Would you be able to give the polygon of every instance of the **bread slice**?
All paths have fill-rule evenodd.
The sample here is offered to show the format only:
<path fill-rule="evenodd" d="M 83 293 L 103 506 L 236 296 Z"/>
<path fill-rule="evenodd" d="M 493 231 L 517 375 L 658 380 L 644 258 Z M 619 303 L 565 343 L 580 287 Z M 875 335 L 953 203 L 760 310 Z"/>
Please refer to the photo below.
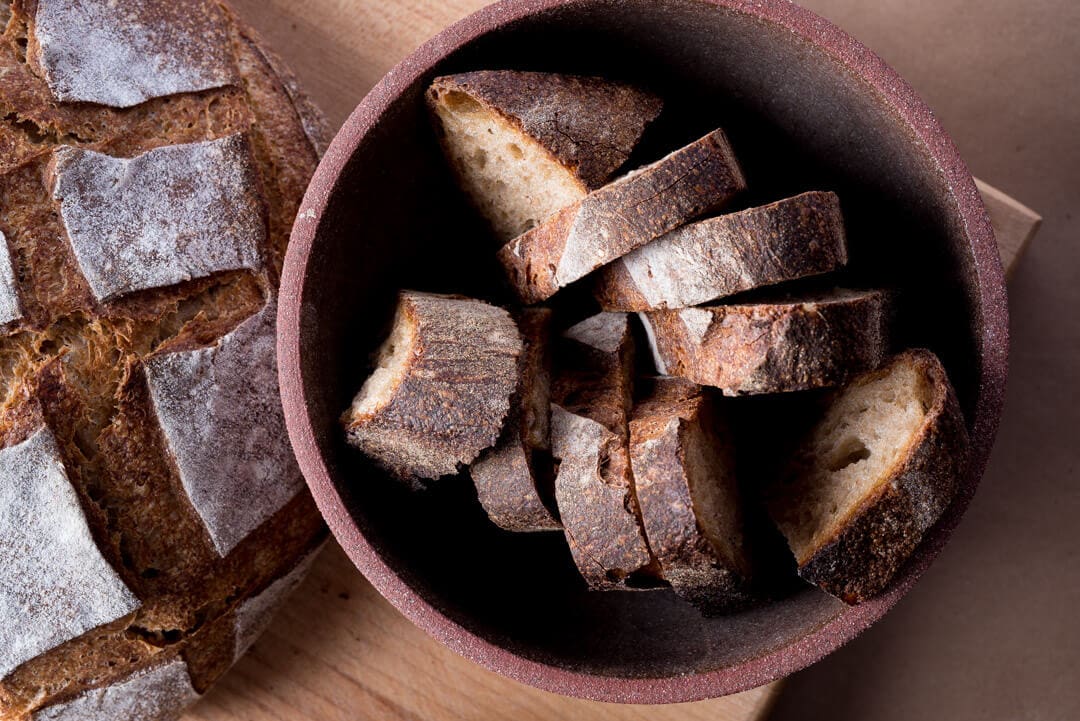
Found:
<path fill-rule="evenodd" d="M 812 191 L 767 205 L 711 218 L 678 228 L 611 263 L 598 273 L 594 293 L 604 310 L 639 311 L 688 307 L 751 289 L 829 272 L 843 266 L 847 260 L 844 226 L 838 197 L 832 192 Z"/>
<path fill-rule="evenodd" d="M 438 122 L 441 143 L 462 185 L 503 243 L 512 239 L 604 184 L 625 162 L 648 124 L 658 116 L 663 104 L 658 97 L 627 85 L 598 78 L 504 70 L 471 72 L 436 78 L 427 92 L 428 105 Z"/>
<path fill-rule="evenodd" d="M 507 311 L 470 298 L 402 291 L 390 336 L 377 353 L 378 365 L 342 418 L 348 441 L 402 480 L 433 479 L 455 473 L 496 442 L 510 407 L 510 399 L 518 384 L 518 359 L 524 350 L 516 325 Z"/>
<path fill-rule="evenodd" d="M 499 251 L 499 258 L 520 298 L 525 304 L 542 301 L 570 283 L 699 216 L 718 209 L 745 187 L 745 180 L 723 131 L 719 129 L 656 162 L 627 174 L 561 210 L 538 226 L 511 241 Z"/>
<path fill-rule="evenodd" d="M 606 590 L 631 587 L 656 570 L 637 509 L 628 446 L 628 423 L 632 397 L 634 351 L 629 318 L 624 314 L 604 313 L 582 321 L 565 332 L 557 363 L 553 389 L 552 422 L 552 453 L 559 463 L 555 481 L 555 495 L 567 542 L 577 567 L 591 590 Z"/>
<path fill-rule="evenodd" d="M 547 505 L 553 501 L 552 471 L 549 454 L 550 446 L 551 353 L 550 342 L 552 313 L 549 309 L 533 308 L 522 311 L 518 324 L 525 345 L 518 388 L 511 403 L 511 411 L 498 442 L 470 466 L 470 473 L 477 491 L 478 499 L 492 522 L 508 531 L 528 532 L 560 529 L 561 525 Z"/>
<path fill-rule="evenodd" d="M 791 472 L 768 492 L 767 508 L 795 556 L 801 576 L 848 603 L 859 603 L 883 591 L 950 503 L 967 456 L 968 438 L 956 396 L 940 361 L 929 350 L 908 350 L 892 359 L 887 366 L 858 377 L 836 395 L 796 457 Z"/>
<path fill-rule="evenodd" d="M 642 400 L 635 406 L 630 424 L 630 454 L 638 503 L 650 547 L 655 554 L 664 577 L 677 594 L 710 616 L 744 605 L 748 597 L 746 581 L 750 574 L 750 558 L 744 546 L 743 521 L 735 472 L 733 443 L 717 407 L 699 385 L 677 378 L 652 378 Z"/>
<path fill-rule="evenodd" d="M 720 305 L 641 313 L 659 373 L 683 377 L 700 384 L 717 387 L 725 396 L 785 392 L 839 385 L 857 373 L 877 366 L 887 353 L 886 296 L 882 291 L 837 290 L 778 302 Z"/>

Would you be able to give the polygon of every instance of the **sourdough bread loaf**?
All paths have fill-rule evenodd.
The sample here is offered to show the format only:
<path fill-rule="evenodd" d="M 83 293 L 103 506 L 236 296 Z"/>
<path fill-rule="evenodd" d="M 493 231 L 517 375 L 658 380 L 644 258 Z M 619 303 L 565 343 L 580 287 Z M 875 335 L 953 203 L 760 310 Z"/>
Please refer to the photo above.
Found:
<path fill-rule="evenodd" d="M 626 161 L 648 124 L 656 118 L 662 106 L 660 99 L 637 88 L 599 78 L 507 70 L 487 70 L 435 78 L 426 96 L 442 145 L 461 186 L 491 224 L 500 242 L 507 242 L 604 184 Z"/>
<path fill-rule="evenodd" d="M 210 0 L 123 3 L 14 0 L 0 41 L 0 431 L 0 720 L 171 719 L 208 689 L 252 641 L 304 558 L 310 558 L 326 534 L 291 454 L 278 395 L 274 327 L 278 276 L 291 225 L 324 139 L 322 123 L 284 68 L 226 6 Z"/>
<path fill-rule="evenodd" d="M 895 356 L 882 368 L 859 376 L 837 393 L 795 457 L 789 472 L 769 489 L 766 502 L 772 518 L 786 538 L 802 577 L 849 603 L 862 602 L 885 589 L 952 500 L 968 451 L 968 435 L 955 393 L 940 360 L 928 350 L 914 349 Z"/>

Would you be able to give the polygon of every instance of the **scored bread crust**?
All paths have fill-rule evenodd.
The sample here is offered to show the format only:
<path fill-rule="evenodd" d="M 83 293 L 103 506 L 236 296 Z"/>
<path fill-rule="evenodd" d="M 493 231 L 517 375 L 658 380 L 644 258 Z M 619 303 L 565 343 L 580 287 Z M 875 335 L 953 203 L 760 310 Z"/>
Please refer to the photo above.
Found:
<path fill-rule="evenodd" d="M 596 190 L 505 245 L 497 254 L 519 298 L 526 304 L 542 301 L 585 275 L 701 215 L 720 208 L 745 187 L 745 180 L 723 131 L 718 129 L 652 164 L 631 172 Z"/>
<path fill-rule="evenodd" d="M 550 343 L 552 313 L 549 309 L 533 308 L 523 310 L 517 323 L 524 342 L 518 387 L 511 401 L 511 409 L 498 442 L 469 467 L 470 473 L 478 494 L 478 499 L 492 522 L 505 530 L 523 532 L 557 530 L 562 527 L 548 506 L 553 493 L 550 463 L 543 458 L 550 449 L 551 348 Z"/>
<path fill-rule="evenodd" d="M 394 358 L 401 360 L 387 386 L 374 399 L 374 407 L 364 407 L 368 396 L 363 388 L 342 418 L 348 441 L 401 480 L 418 487 L 417 479 L 432 480 L 459 472 L 460 466 L 471 463 L 483 451 L 496 443 L 510 408 L 510 400 L 518 385 L 518 360 L 524 348 L 515 323 L 507 311 L 478 300 L 457 296 L 401 291 L 394 323 L 395 331 L 408 331 L 408 347 L 395 349 Z"/>
<path fill-rule="evenodd" d="M 663 576 L 677 594 L 709 616 L 739 608 L 750 598 L 747 583 L 751 564 L 744 546 L 741 509 L 735 479 L 734 453 L 732 442 L 714 404 L 699 385 L 677 378 L 651 378 L 648 390 L 634 408 L 630 426 L 630 452 L 637 499 L 650 547 L 655 554 Z M 720 485 L 724 508 L 705 508 L 696 501 L 691 474 L 701 470 L 693 467 L 703 461 L 709 464 L 707 477 L 696 481 Z M 724 523 L 723 538 L 711 538 L 704 525 L 710 523 Z"/>
<path fill-rule="evenodd" d="M 898 364 L 911 363 L 928 381 L 933 393 L 923 423 L 904 451 L 875 485 L 874 490 L 853 507 L 847 516 L 835 525 L 835 533 L 819 545 L 809 558 L 799 559 L 799 575 L 849 604 L 855 604 L 875 596 L 886 588 L 930 529 L 950 505 L 966 463 L 969 444 L 968 434 L 956 394 L 939 359 L 927 349 L 913 349 L 895 356 L 886 367 L 863 375 L 851 384 L 863 384 L 886 375 Z"/>
<path fill-rule="evenodd" d="M 836 270 L 847 262 L 844 226 L 838 197 L 832 192 L 811 191 L 767 205 L 710 218 L 678 228 L 611 263 L 598 273 L 594 289 L 595 296 L 605 310 L 639 311 L 687 307 L 739 292 Z"/>
<path fill-rule="evenodd" d="M 839 291 L 778 302 L 720 305 L 645 312 L 640 315 L 648 333 L 658 371 L 717 388 L 727 396 L 797 391 L 838 385 L 859 372 L 878 366 L 888 350 L 886 295 L 881 291 Z"/>
<path fill-rule="evenodd" d="M 600 313 L 566 330 L 558 351 L 552 397 L 552 454 L 559 463 L 555 481 L 556 500 L 567 541 L 578 569 L 591 590 L 607 590 L 630 587 L 642 576 L 654 575 L 657 569 L 645 536 L 635 498 L 628 443 L 628 426 L 633 390 L 634 348 L 628 316 L 618 313 Z"/>
<path fill-rule="evenodd" d="M 485 70 L 439 77 L 434 80 L 426 95 L 430 104 L 437 104 L 446 93 L 464 92 L 490 111 L 497 114 L 534 140 L 560 164 L 577 178 L 585 191 L 597 188 L 607 181 L 626 161 L 645 129 L 660 113 L 663 103 L 657 96 L 629 85 L 600 78 L 513 70 Z"/>

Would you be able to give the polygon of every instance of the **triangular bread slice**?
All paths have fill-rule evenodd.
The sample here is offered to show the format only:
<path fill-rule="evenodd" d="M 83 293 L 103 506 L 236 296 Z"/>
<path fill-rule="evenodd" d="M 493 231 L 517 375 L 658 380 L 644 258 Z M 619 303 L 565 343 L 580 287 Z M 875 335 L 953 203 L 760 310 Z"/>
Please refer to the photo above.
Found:
<path fill-rule="evenodd" d="M 719 209 L 745 188 L 745 180 L 723 131 L 719 129 L 649 165 L 626 174 L 561 210 L 538 226 L 509 242 L 497 254 L 519 298 L 526 304 L 540 302 L 576 280 L 702 215 Z"/>
<path fill-rule="evenodd" d="M 926 534 L 950 504 L 967 457 L 968 439 L 959 405 L 943 366 L 932 352 L 920 349 L 902 352 L 881 369 L 860 376 L 839 391 L 797 455 L 790 473 L 767 492 L 769 513 L 789 543 L 802 577 L 849 603 L 864 601 L 885 589 Z"/>
<path fill-rule="evenodd" d="M 656 556 L 663 575 L 677 594 L 710 616 L 743 606 L 749 598 L 747 587 L 751 564 L 745 545 L 741 503 L 736 482 L 733 441 L 719 409 L 702 386 L 677 378 L 657 378 L 649 380 L 642 399 L 635 405 L 630 426 L 630 452 L 637 499 L 650 547 Z"/>
<path fill-rule="evenodd" d="M 550 446 L 551 353 L 550 342 L 552 311 L 544 308 L 531 308 L 523 310 L 517 323 L 525 345 L 518 388 L 511 402 L 511 410 L 498 442 L 470 466 L 470 473 L 477 491 L 478 499 L 492 522 L 505 530 L 521 532 L 557 530 L 562 527 L 547 504 L 553 502 L 552 470 L 549 456 Z"/>
<path fill-rule="evenodd" d="M 470 72 L 436 78 L 427 92 L 428 105 L 438 122 L 441 142 L 462 186 L 505 243 L 603 184 L 624 164 L 647 126 L 658 116 L 663 104 L 658 97 L 633 87 L 599 78 L 546 73 L 505 70 Z"/>
<path fill-rule="evenodd" d="M 634 349 L 629 319 L 625 314 L 603 313 L 587 319 L 565 331 L 558 353 L 553 389 L 552 422 L 552 454 L 559 463 L 555 483 L 556 502 L 573 558 L 589 588 L 597 590 L 628 588 L 655 573 L 655 564 L 638 514 L 628 448 L 628 425 L 633 389 Z"/>
<path fill-rule="evenodd" d="M 772 302 L 742 303 L 640 313 L 659 373 L 683 377 L 700 384 L 718 388 L 725 396 L 786 392 L 839 385 L 858 373 L 878 366 L 888 351 L 886 294 L 881 291 L 836 290 Z"/>
<path fill-rule="evenodd" d="M 838 197 L 832 192 L 812 191 L 766 205 L 710 218 L 678 228 L 611 263 L 596 274 L 595 296 L 605 310 L 637 311 L 689 307 L 744 291 L 830 272 L 842 267 L 847 261 L 844 225 Z"/>
<path fill-rule="evenodd" d="M 378 365 L 341 419 L 349 442 L 390 472 L 416 488 L 418 479 L 433 479 L 457 473 L 461 465 L 470 463 L 498 439 L 510 407 L 510 399 L 518 385 L 518 359 L 524 349 L 515 323 L 507 311 L 475 299 L 402 290 L 389 338 L 377 352 Z"/>

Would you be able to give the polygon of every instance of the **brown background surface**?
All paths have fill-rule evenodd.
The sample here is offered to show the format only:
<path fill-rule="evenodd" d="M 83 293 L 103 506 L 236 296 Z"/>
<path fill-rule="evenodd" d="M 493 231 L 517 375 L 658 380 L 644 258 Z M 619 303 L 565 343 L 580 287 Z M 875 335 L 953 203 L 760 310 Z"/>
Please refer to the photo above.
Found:
<path fill-rule="evenodd" d="M 1080 3 L 1076 0 L 806 0 L 803 4 L 833 20 L 878 52 L 915 86 L 937 113 L 976 174 L 1044 214 L 1044 226 L 1011 280 L 1012 369 L 1005 416 L 987 475 L 958 532 L 916 589 L 883 621 L 840 652 L 788 681 L 775 711 L 775 719 L 1080 719 L 1080 546 L 1072 539 L 1080 514 L 1077 442 L 1080 436 L 1080 222 Z M 327 28 L 308 23 L 296 4 L 285 0 L 236 0 L 235 5 L 288 60 L 336 126 L 384 72 L 426 38 L 433 24 L 449 17 L 446 4 L 463 13 L 484 3 L 418 0 L 326 1 L 344 21 Z M 367 27 L 369 61 L 356 65 L 352 73 L 324 72 L 357 25 Z M 295 18 L 289 25 L 266 23 L 271 9 Z M 459 716 L 476 719 L 463 696 Z M 532 706 L 530 716 L 545 717 L 543 707 Z M 439 676 L 439 659 L 426 671 Z"/>

